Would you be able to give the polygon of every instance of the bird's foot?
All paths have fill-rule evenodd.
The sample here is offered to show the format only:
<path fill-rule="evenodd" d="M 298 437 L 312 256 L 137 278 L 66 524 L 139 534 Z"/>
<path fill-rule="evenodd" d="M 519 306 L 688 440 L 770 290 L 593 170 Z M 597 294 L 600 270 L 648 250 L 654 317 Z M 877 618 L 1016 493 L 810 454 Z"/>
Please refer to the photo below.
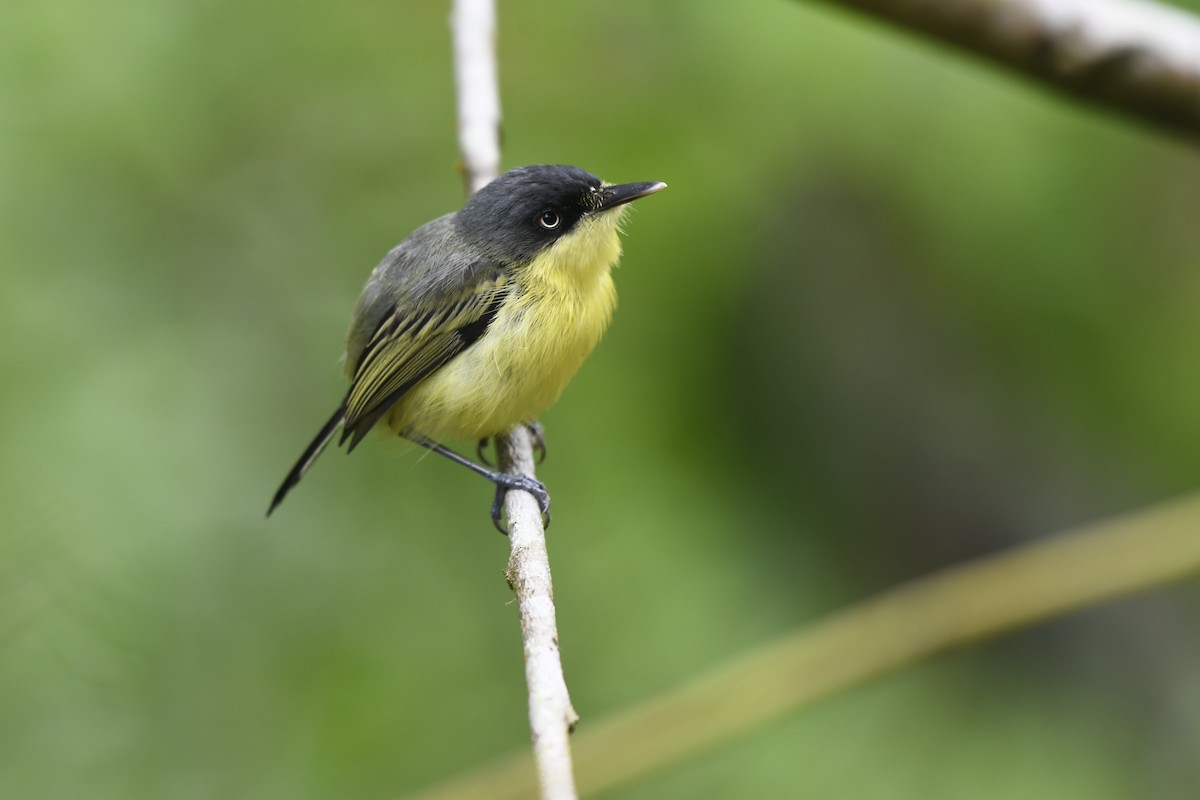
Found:
<path fill-rule="evenodd" d="M 508 492 L 515 489 L 528 492 L 537 500 L 541 514 L 544 528 L 549 528 L 551 518 L 549 513 L 550 503 L 550 497 L 544 485 L 535 479 L 525 475 L 512 475 L 505 473 L 497 473 L 492 479 L 496 484 L 496 491 L 491 511 L 491 518 L 495 527 L 503 534 L 507 536 L 509 532 L 502 520 L 504 509 L 504 501 Z"/>

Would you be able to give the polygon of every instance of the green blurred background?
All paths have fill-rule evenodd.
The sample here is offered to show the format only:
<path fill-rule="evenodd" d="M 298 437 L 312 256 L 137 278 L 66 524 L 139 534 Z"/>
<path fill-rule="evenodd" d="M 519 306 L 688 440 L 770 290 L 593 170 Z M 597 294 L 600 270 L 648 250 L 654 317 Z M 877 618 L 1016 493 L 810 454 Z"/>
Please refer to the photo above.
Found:
<path fill-rule="evenodd" d="M 413 227 L 460 205 L 446 4 L 15 0 L 0 10 L 0 696 L 0 796 L 7 798 L 393 798 L 528 743 L 517 614 L 502 575 L 508 545 L 488 524 L 489 486 L 447 463 L 374 439 L 349 458 L 330 451 L 269 523 L 262 516 L 278 481 L 341 395 L 340 344 L 354 299 L 375 261 Z M 501 4 L 505 164 L 575 162 L 613 181 L 666 180 L 671 188 L 631 214 L 620 272 L 621 306 L 610 334 L 545 422 L 551 454 L 540 472 L 555 498 L 551 545 L 566 673 L 584 723 L 669 687 L 778 634 L 913 575 L 1191 489 L 1200 483 L 1200 154 L 1192 147 L 1049 96 L 974 62 L 847 14 L 799 2 L 539 2 Z M 1200 601 L 1196 582 L 1085 613 L 918 667 L 833 699 L 611 797 L 1081 798 L 1195 798 L 1200 781 Z"/>

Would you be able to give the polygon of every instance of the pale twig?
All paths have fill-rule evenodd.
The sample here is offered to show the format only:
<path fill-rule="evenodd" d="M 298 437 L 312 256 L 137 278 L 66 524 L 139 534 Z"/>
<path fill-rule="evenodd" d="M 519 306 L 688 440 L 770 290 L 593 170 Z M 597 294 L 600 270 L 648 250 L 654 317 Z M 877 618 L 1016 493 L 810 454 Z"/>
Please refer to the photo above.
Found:
<path fill-rule="evenodd" d="M 851 8 L 921 33 L 1006 66 L 1051 87 L 1096 104 L 1200 139 L 1200 20 L 1178 8 L 1142 0 L 822 0 L 829 4 Z"/>
<path fill-rule="evenodd" d="M 500 101 L 495 53 L 496 19 L 494 0 L 454 0 L 451 19 L 454 55 L 459 147 L 468 194 L 472 194 L 496 178 L 500 168 Z"/>
<path fill-rule="evenodd" d="M 511 550 L 506 575 L 518 599 L 525 658 L 531 733 L 542 800 L 573 800 L 576 796 L 568 736 L 577 719 L 566 687 L 559 650 L 551 575 L 540 508 L 529 492 L 509 491 L 505 503 Z M 451 24 L 453 33 L 458 109 L 459 144 L 468 193 L 473 193 L 498 176 L 500 159 L 500 107 L 495 52 L 496 15 L 493 0 L 454 0 Z M 496 439 L 498 464 L 505 472 L 535 476 L 531 436 L 523 426 Z"/>
<path fill-rule="evenodd" d="M 1128 594 L 1200 573 L 1200 496 L 1192 496 L 944 570 L 844 609 L 814 625 L 783 636 L 630 709 L 595 722 L 575 739 L 577 777 L 582 790 L 589 795 L 601 793 L 698 754 L 827 696 L 937 654 Z M 527 754 L 516 754 L 417 795 L 422 800 L 518 800 L 531 794 Z"/>
<path fill-rule="evenodd" d="M 569 736 L 579 718 L 571 705 L 559 651 L 555 607 L 543 524 L 537 501 L 526 492 L 510 492 L 506 500 L 511 553 L 506 575 L 518 598 L 523 636 L 530 719 L 542 798 L 575 798 L 575 791 Z M 534 466 L 530 432 L 520 427 L 497 441 L 499 465 L 506 471 L 532 475 Z"/>

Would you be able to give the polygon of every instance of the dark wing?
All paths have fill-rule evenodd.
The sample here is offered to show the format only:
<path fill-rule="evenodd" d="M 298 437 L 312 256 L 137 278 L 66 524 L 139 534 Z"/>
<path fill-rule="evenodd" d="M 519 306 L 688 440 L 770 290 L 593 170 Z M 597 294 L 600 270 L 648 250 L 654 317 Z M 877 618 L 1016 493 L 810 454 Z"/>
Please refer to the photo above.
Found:
<path fill-rule="evenodd" d="M 480 338 L 494 319 L 511 288 L 511 282 L 506 274 L 498 271 L 456 296 L 438 294 L 402 307 L 397 305 L 384 315 L 359 356 L 345 403 L 345 415 L 340 443 L 350 440 L 348 451 L 352 450 L 405 393 L 456 355 Z"/>

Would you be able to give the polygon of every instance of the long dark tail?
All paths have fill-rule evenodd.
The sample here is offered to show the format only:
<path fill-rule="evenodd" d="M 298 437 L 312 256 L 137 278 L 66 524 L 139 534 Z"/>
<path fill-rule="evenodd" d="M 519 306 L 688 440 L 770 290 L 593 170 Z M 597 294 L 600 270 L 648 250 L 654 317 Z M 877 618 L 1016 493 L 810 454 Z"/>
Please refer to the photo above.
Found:
<path fill-rule="evenodd" d="M 342 425 L 345 417 L 346 405 L 344 400 L 305 450 L 288 474 L 275 494 L 267 512 L 268 517 L 282 501 L 287 494 L 300 480 L 331 440 L 336 432 Z"/>

